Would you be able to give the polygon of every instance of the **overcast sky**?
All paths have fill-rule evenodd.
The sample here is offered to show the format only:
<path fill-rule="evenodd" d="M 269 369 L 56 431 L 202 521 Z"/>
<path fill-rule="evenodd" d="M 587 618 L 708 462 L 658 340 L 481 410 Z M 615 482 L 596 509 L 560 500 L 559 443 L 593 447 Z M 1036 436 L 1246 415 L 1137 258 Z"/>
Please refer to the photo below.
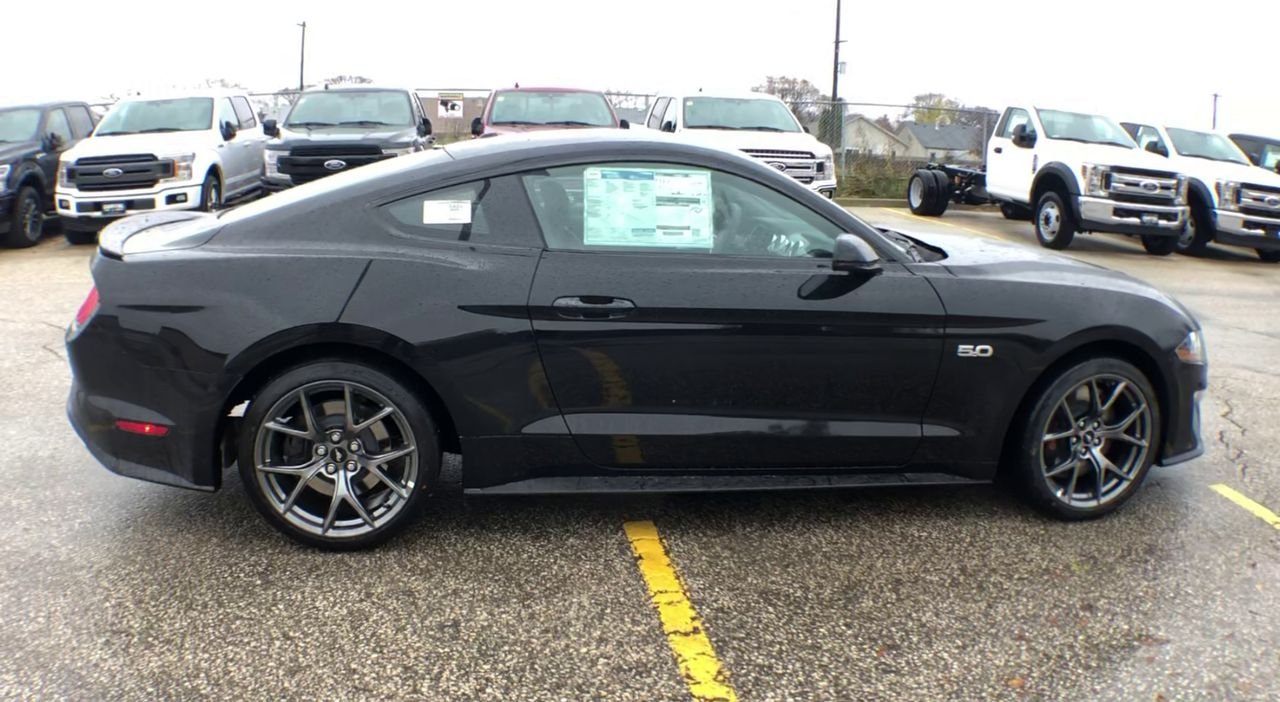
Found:
<path fill-rule="evenodd" d="M 307 81 L 347 72 L 419 88 L 487 88 L 514 83 L 567 85 L 642 92 L 688 88 L 746 90 L 770 74 L 803 77 L 830 92 L 835 0 L 684 0 L 658 3 L 639 0 L 424 0 L 390 3 L 253 1 L 230 3 L 184 0 L 59 0 L 56 9 L 39 2 L 4 2 L 6 68 L 0 74 L 0 98 L 56 95 L 95 98 L 114 92 L 195 84 L 207 78 L 225 78 L 261 91 L 297 84 L 299 30 L 295 23 L 307 20 Z M 1272 79 L 1278 62 L 1273 28 L 1280 25 L 1280 0 L 1182 1 L 1191 11 L 1175 11 L 1167 0 L 844 0 L 842 57 L 849 69 L 841 78 L 841 98 L 874 102 L 907 102 L 917 93 L 943 92 L 967 103 L 1000 108 L 1012 101 L 1104 112 L 1119 118 L 1161 119 L 1175 125 L 1208 128 L 1214 91 L 1220 93 L 1219 127 L 1280 134 L 1280 95 Z"/>

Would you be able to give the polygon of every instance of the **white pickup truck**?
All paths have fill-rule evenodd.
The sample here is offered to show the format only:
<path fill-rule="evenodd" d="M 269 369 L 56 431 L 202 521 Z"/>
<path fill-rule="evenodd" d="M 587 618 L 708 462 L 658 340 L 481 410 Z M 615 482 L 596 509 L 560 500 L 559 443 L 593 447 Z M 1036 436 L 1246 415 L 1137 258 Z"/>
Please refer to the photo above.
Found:
<path fill-rule="evenodd" d="M 1123 127 L 1144 150 L 1165 157 L 1171 166 L 1189 178 L 1188 201 L 1190 208 L 1190 223 L 1178 244 L 1178 251 L 1189 254 L 1201 253 L 1210 242 L 1253 248 L 1262 260 L 1271 263 L 1280 262 L 1280 173 L 1253 166 L 1245 153 L 1227 137 L 1218 133 L 1134 122 L 1122 122 Z"/>
<path fill-rule="evenodd" d="M 804 130 L 785 102 L 770 94 L 752 93 L 736 95 L 701 93 L 685 95 L 665 93 L 658 96 L 651 105 L 643 125 L 648 128 L 686 136 L 715 147 L 743 152 L 762 161 L 828 198 L 834 197 L 837 183 L 832 149 Z"/>
<path fill-rule="evenodd" d="M 257 128 L 257 120 L 245 95 L 215 91 L 171 97 L 132 97 L 115 104 L 97 126 L 92 135 L 61 155 L 55 192 L 56 209 L 68 240 L 74 243 L 95 243 L 99 231 L 111 222 L 128 215 L 169 210 L 215 210 L 231 199 L 259 191 L 266 136 Z"/>

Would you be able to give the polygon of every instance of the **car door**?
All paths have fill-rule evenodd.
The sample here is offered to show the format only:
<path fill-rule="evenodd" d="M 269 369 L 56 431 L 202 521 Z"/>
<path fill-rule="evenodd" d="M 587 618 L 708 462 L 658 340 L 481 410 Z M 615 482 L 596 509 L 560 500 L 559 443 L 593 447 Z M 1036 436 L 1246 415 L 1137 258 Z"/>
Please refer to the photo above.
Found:
<path fill-rule="evenodd" d="M 239 121 L 229 98 L 220 97 L 215 99 L 215 117 L 213 128 L 223 174 L 224 186 L 223 198 L 226 199 L 239 192 L 245 185 L 248 153 L 241 146 L 238 140 L 246 136 L 238 131 L 229 141 L 222 138 L 221 126 L 228 122 L 238 130 Z"/>
<path fill-rule="evenodd" d="M 37 161 L 46 182 L 51 185 L 55 183 L 60 155 L 77 141 L 69 119 L 62 108 L 51 108 L 46 112 L 42 129 L 40 133 L 45 147 L 37 156 Z M 46 192 L 51 194 L 53 190 L 51 186 Z M 51 199 L 46 205 L 52 207 Z"/>
<path fill-rule="evenodd" d="M 1015 145 L 1012 136 L 1020 125 L 1033 132 L 1036 128 L 1027 109 L 1011 107 L 1003 114 L 988 145 L 986 180 L 988 192 L 997 198 L 1010 199 L 1029 204 L 1031 178 L 1034 162 L 1034 148 Z"/>
<path fill-rule="evenodd" d="M 886 263 L 878 276 L 833 272 L 828 258 L 841 226 L 785 195 L 744 177 L 701 167 L 599 162 L 526 174 L 523 178 L 547 242 L 528 301 L 535 335 L 552 393 L 579 448 L 597 465 L 625 468 L 791 468 L 900 465 L 908 461 L 921 436 L 921 418 L 936 374 L 942 346 L 943 310 L 931 286 L 900 263 Z"/>
<path fill-rule="evenodd" d="M 234 194 L 239 194 L 244 190 L 254 187 L 259 181 L 263 160 L 263 153 L 266 137 L 258 127 L 258 121 L 247 99 L 242 96 L 231 96 L 230 101 L 233 114 L 233 123 L 237 128 L 237 133 L 232 141 L 228 143 L 225 150 L 234 153 L 235 177 L 236 184 Z"/>

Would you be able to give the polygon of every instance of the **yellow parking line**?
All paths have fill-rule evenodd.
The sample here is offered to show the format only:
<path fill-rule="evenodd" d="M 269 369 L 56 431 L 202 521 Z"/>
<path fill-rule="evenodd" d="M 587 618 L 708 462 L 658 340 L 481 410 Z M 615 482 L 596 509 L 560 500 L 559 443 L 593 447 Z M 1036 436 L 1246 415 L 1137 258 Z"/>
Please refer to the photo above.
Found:
<path fill-rule="evenodd" d="M 624 523 L 624 530 L 628 538 L 639 569 L 645 581 L 654 607 L 658 611 L 663 628 L 682 675 L 693 698 L 699 702 L 736 702 L 736 695 L 728 680 L 728 674 L 716 656 L 699 616 L 687 595 L 684 587 L 660 540 L 656 527 L 651 521 L 632 521 Z"/>
<path fill-rule="evenodd" d="M 1001 241 L 1009 241 L 1001 237 L 990 233 L 975 229 L 950 223 L 937 218 L 932 218 L 922 217 L 909 212 L 906 212 L 884 207 L 879 207 L 878 209 L 899 216 L 913 219 L 932 224 L 944 226 L 974 234 L 980 236 Z"/>
<path fill-rule="evenodd" d="M 1252 514 L 1275 528 L 1280 530 L 1280 516 L 1261 504 L 1254 501 L 1243 494 L 1224 484 L 1215 484 L 1209 487 L 1221 495 Z"/>

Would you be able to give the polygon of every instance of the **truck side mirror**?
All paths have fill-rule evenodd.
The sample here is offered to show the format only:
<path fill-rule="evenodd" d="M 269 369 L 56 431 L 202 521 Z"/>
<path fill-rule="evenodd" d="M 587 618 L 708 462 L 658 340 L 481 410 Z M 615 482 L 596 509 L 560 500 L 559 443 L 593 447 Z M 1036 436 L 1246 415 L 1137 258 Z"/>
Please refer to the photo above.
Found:
<path fill-rule="evenodd" d="M 221 126 L 221 135 L 225 141 L 229 141 L 233 139 L 237 132 L 237 128 L 229 121 L 224 121 Z"/>
<path fill-rule="evenodd" d="M 630 122 L 626 119 L 619 119 L 619 129 L 630 129 Z"/>
<path fill-rule="evenodd" d="M 661 131 L 670 133 L 674 133 L 676 131 L 676 127 L 674 121 L 668 121 L 664 122 L 661 126 Z"/>
<path fill-rule="evenodd" d="M 1031 148 L 1036 144 L 1037 137 L 1034 131 L 1029 130 L 1026 124 L 1019 124 L 1013 129 L 1012 136 L 1013 145 L 1023 148 Z"/>
<path fill-rule="evenodd" d="M 429 119 L 424 116 L 418 126 L 417 132 L 419 136 L 423 136 L 424 137 L 432 134 L 432 125 Z"/>
<path fill-rule="evenodd" d="M 480 137 L 484 132 L 484 125 L 482 119 L 477 117 L 472 120 L 470 130 L 473 137 Z"/>
<path fill-rule="evenodd" d="M 280 132 L 277 120 L 273 119 L 265 119 L 262 123 L 263 132 L 266 136 L 274 138 L 279 136 Z"/>
<path fill-rule="evenodd" d="M 1166 148 L 1158 142 L 1152 141 L 1146 144 L 1145 149 L 1148 152 L 1159 155 L 1164 157 L 1168 157 L 1168 152 Z"/>
<path fill-rule="evenodd" d="M 57 151 L 62 149 L 65 145 L 64 141 L 60 135 L 51 131 L 46 137 L 46 141 L 48 146 L 47 151 Z"/>

